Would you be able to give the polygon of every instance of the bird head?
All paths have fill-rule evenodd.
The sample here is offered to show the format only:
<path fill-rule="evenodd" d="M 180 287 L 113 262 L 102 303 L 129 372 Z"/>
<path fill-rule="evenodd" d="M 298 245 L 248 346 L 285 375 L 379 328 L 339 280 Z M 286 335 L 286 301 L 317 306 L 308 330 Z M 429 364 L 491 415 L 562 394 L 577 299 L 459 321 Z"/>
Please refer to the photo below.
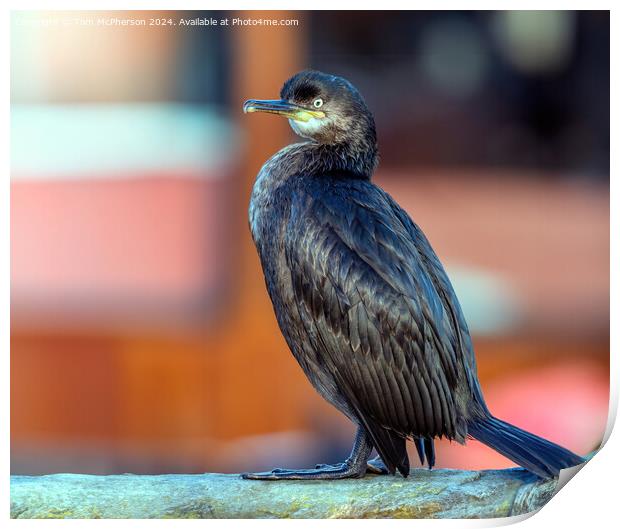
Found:
<path fill-rule="evenodd" d="M 290 125 L 296 134 L 325 145 L 351 144 L 361 148 L 370 149 L 376 148 L 376 136 L 374 119 L 358 90 L 348 81 L 341 77 L 312 70 L 305 70 L 288 79 L 282 87 L 279 100 L 249 100 L 244 103 L 243 109 L 245 113 L 262 112 L 277 114 L 288 118 Z"/>

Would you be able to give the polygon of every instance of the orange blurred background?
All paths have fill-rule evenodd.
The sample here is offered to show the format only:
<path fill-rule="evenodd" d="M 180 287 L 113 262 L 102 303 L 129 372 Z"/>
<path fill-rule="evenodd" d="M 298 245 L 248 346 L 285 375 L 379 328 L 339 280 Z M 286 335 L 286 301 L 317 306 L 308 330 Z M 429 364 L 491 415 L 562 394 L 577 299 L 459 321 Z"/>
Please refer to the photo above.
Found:
<path fill-rule="evenodd" d="M 391 193 L 425 231 L 452 278 L 474 338 L 481 381 L 490 409 L 502 418 L 584 454 L 599 446 L 609 410 L 609 18 L 606 12 L 238 12 L 135 12 L 13 12 L 11 33 L 11 473 L 19 474 L 62 472 L 106 473 L 233 472 L 339 461 L 349 453 L 355 428 L 315 393 L 292 358 L 277 327 L 247 225 L 247 207 L 254 176 L 268 156 L 295 139 L 286 122 L 269 115 L 242 116 L 243 99 L 276 97 L 285 78 L 309 66 L 348 77 L 362 91 L 376 116 L 382 159 L 375 181 Z M 439 442 L 437 466 L 479 468 L 514 466 L 511 462 L 472 440 L 467 447 Z M 229 19 L 228 25 L 181 26 L 180 20 Z M 252 25 L 259 19 L 278 20 L 278 25 Z"/>

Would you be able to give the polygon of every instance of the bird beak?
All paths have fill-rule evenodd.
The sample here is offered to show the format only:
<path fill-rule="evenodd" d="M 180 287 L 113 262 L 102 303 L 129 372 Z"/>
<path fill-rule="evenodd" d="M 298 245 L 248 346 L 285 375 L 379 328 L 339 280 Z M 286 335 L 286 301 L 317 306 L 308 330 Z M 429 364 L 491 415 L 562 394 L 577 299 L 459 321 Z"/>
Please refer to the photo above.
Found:
<path fill-rule="evenodd" d="M 246 101 L 243 106 L 244 113 L 263 112 L 280 115 L 296 121 L 307 122 L 314 118 L 322 118 L 325 116 L 324 112 L 316 110 L 312 110 L 296 105 L 284 100 L 251 100 Z"/>

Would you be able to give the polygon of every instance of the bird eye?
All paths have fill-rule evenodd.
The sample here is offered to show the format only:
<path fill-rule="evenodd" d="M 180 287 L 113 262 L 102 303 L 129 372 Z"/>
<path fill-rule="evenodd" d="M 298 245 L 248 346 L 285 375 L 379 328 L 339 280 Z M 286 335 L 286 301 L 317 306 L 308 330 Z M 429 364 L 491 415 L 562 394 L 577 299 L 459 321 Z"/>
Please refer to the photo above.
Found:
<path fill-rule="evenodd" d="M 315 108 L 319 108 L 323 106 L 323 100 L 320 98 L 318 98 L 313 101 L 313 105 Z"/>

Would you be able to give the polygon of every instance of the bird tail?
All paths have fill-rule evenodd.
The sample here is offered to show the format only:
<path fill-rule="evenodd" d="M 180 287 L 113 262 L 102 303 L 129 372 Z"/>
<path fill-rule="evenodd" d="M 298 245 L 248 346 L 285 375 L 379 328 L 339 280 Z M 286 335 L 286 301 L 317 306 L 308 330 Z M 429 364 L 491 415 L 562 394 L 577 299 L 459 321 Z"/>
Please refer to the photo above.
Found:
<path fill-rule="evenodd" d="M 433 468 L 435 464 L 435 455 L 434 442 L 432 438 L 415 438 L 414 443 L 416 447 L 421 464 L 424 465 L 426 459 L 428 466 L 429 470 Z"/>
<path fill-rule="evenodd" d="M 468 420 L 468 434 L 474 438 L 502 454 L 526 469 L 543 478 L 553 478 L 558 476 L 561 469 L 578 465 L 584 462 L 583 458 L 560 446 L 489 415 L 485 417 Z"/>

